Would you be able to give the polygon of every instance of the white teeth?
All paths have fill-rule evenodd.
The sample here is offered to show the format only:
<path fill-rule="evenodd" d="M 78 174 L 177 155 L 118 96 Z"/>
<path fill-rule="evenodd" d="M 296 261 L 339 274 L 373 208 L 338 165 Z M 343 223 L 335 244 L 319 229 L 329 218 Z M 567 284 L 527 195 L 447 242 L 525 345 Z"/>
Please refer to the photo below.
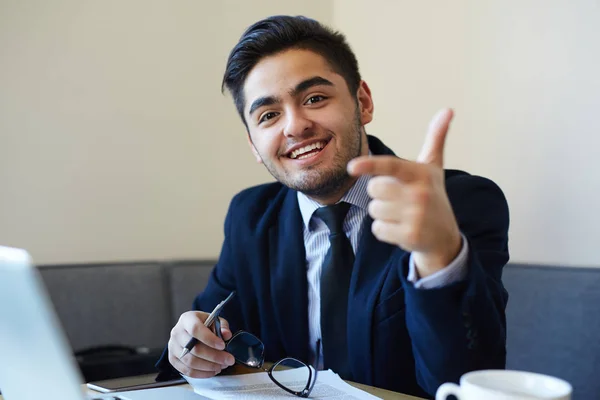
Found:
<path fill-rule="evenodd" d="M 310 151 L 314 149 L 322 149 L 326 144 L 325 142 L 321 141 L 320 141 L 295 150 L 289 155 L 293 159 L 297 159 L 295 158 L 302 159 L 308 157 L 308 154 L 307 156 L 303 156 L 303 154 Z"/>

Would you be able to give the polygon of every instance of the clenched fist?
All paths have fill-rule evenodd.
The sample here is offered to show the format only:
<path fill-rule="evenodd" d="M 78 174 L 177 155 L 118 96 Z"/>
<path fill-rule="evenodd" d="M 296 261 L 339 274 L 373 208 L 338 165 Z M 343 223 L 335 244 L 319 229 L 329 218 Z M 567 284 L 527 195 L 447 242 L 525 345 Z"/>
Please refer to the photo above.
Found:
<path fill-rule="evenodd" d="M 168 344 L 168 359 L 172 366 L 184 375 L 195 378 L 208 378 L 220 373 L 222 369 L 234 364 L 235 360 L 232 355 L 224 351 L 225 344 L 209 327 L 203 326 L 210 313 L 195 311 L 189 311 L 182 314 L 178 322 L 172 330 Z M 193 336 L 198 342 L 190 353 L 179 359 L 183 348 Z M 225 340 L 229 340 L 232 336 L 226 319 L 220 318 L 222 335 Z"/>

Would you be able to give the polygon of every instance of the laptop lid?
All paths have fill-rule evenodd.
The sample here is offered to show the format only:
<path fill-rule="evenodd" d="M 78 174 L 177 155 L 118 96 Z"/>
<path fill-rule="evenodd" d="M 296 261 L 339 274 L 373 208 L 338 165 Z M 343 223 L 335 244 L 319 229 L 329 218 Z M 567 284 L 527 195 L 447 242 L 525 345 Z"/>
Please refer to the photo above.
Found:
<path fill-rule="evenodd" d="M 33 265 L 29 254 L 24 250 L 0 246 L 0 361 L 0 390 L 5 400 L 34 400 L 43 399 L 82 400 L 86 397 L 81 386 L 82 379 L 65 336 L 48 295 L 37 270 Z"/>

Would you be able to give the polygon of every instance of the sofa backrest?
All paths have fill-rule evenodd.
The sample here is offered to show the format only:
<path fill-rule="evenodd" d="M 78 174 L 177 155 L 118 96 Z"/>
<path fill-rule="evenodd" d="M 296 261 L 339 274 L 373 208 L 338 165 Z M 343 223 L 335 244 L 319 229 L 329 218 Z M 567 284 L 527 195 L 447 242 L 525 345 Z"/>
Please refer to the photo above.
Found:
<path fill-rule="evenodd" d="M 509 301 L 507 307 L 507 368 L 531 371 L 553 375 L 569 381 L 574 387 L 574 400 L 582 399 L 600 399 L 600 269 L 590 268 L 551 267 L 510 264 L 504 270 L 503 281 L 509 293 Z"/>
<path fill-rule="evenodd" d="M 40 272 L 59 317 L 72 347 L 76 351 L 87 348 L 110 344 L 133 346 L 162 347 L 168 339 L 172 320 L 170 307 L 172 296 L 165 279 L 167 272 L 163 265 L 156 263 L 127 263 L 123 264 L 82 264 L 46 267 L 41 267 Z"/>
<path fill-rule="evenodd" d="M 171 325 L 174 326 L 182 313 L 191 309 L 193 301 L 197 294 L 205 287 L 208 282 L 209 276 L 216 262 L 212 260 L 193 260 L 174 262 L 167 265 L 169 280 L 169 288 L 171 295 Z"/>

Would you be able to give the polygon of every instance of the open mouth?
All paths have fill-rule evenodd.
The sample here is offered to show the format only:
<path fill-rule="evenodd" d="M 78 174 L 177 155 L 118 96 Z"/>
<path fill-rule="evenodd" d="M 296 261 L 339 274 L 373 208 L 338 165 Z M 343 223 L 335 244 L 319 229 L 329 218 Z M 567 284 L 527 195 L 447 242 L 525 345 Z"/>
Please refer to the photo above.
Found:
<path fill-rule="evenodd" d="M 288 157 L 295 160 L 301 160 L 316 156 L 328 143 L 328 141 L 323 140 L 321 141 L 315 142 L 301 148 L 294 150 L 288 154 Z"/>

